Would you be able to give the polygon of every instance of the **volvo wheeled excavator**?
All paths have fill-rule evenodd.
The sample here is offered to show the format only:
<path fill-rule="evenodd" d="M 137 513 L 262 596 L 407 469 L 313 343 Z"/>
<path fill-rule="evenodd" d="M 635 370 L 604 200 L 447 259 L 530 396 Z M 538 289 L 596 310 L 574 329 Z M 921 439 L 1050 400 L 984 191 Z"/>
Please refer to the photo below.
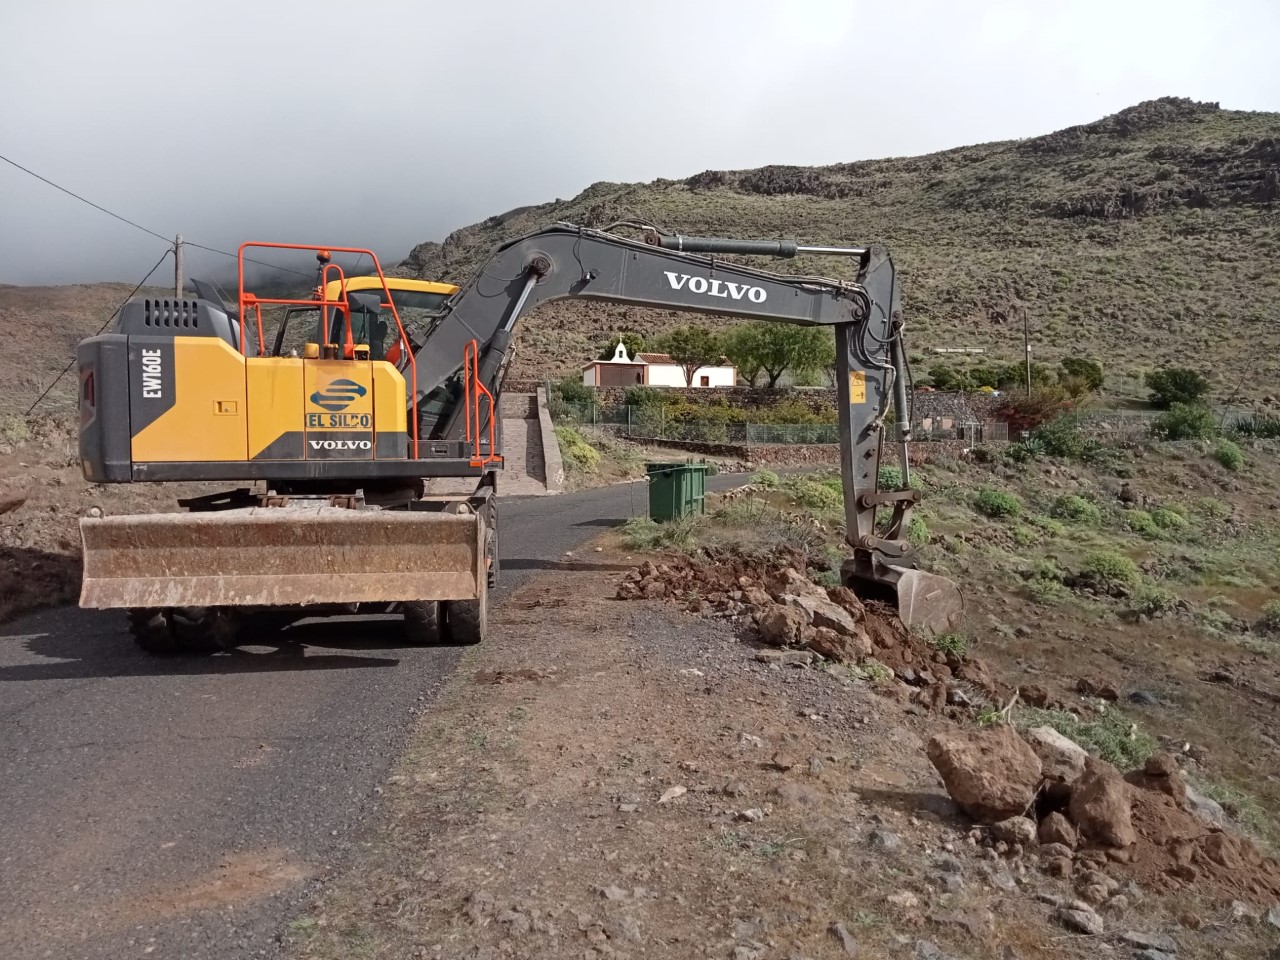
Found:
<path fill-rule="evenodd" d="M 138 643 L 153 653 L 204 653 L 235 645 L 237 625 L 254 614 L 401 613 L 411 642 L 476 643 L 485 635 L 488 592 L 498 577 L 498 477 L 503 466 L 497 399 L 520 318 L 546 303 L 567 297 L 832 328 L 836 342 L 841 461 L 849 557 L 841 572 L 846 585 L 895 597 L 904 622 L 934 632 L 952 629 L 961 611 L 960 593 L 950 581 L 918 570 L 905 528 L 921 495 L 910 484 L 909 426 L 899 282 L 885 248 L 807 246 L 791 241 L 688 237 L 627 220 L 602 231 L 559 223 L 501 245 L 465 284 L 426 315 L 411 317 L 399 307 L 376 256 L 369 250 L 252 243 L 241 245 L 238 302 L 226 305 L 212 287 L 196 282 L 195 298 L 136 298 L 123 307 L 114 331 L 80 343 L 80 450 L 84 476 L 95 484 L 191 481 L 252 484 L 179 501 L 180 513 L 84 517 L 82 608 L 125 608 Z M 318 283 L 310 298 L 259 297 L 244 287 L 245 254 L 263 248 L 314 251 Z M 723 259 L 732 256 L 789 258 L 802 255 L 847 256 L 857 267 L 855 280 L 781 274 Z M 891 406 L 897 413 L 903 489 L 880 490 L 878 469 Z M 368 256 L 378 280 L 356 284 L 331 260 L 336 253 Z M 469 495 L 431 495 L 426 481 L 445 477 L 475 480 Z M 880 509 L 892 511 L 886 526 L 876 525 Z"/>

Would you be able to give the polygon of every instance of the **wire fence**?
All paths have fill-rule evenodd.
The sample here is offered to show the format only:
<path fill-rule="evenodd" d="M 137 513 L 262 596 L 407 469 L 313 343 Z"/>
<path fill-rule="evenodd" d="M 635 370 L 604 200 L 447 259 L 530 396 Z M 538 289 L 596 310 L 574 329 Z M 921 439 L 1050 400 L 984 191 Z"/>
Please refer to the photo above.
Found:
<path fill-rule="evenodd" d="M 801 423 L 760 423 L 747 420 L 693 419 L 671 416 L 664 405 L 614 405 L 595 403 L 569 403 L 553 400 L 550 411 L 557 422 L 574 426 L 588 426 L 609 435 L 638 440 L 714 443 L 747 446 L 833 444 L 839 443 L 839 424 L 823 422 Z M 948 418 L 930 418 L 913 424 L 913 438 L 919 441 L 961 441 L 971 444 L 1008 441 L 1008 425 L 997 421 L 965 421 Z M 896 427 L 889 423 L 888 438 L 896 439 Z"/>

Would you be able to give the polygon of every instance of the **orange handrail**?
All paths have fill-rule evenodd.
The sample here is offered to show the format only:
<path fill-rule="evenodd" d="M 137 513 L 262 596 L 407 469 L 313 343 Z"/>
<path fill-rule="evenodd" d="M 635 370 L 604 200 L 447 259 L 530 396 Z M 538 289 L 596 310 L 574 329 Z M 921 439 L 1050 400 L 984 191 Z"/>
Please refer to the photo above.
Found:
<path fill-rule="evenodd" d="M 370 258 L 381 283 L 386 303 L 390 308 L 395 320 L 401 343 L 405 344 L 411 373 L 410 377 L 412 458 L 419 459 L 419 429 L 416 358 L 412 350 L 407 348 L 410 343 L 378 257 L 370 250 L 362 248 L 328 247 L 309 245 L 267 242 L 245 242 L 238 247 L 238 290 L 240 317 L 240 348 L 242 355 L 246 354 L 246 320 L 248 309 L 255 309 L 260 356 L 265 354 L 265 339 L 262 328 L 261 305 L 266 304 L 330 307 L 339 306 L 346 308 L 348 331 L 350 335 L 350 312 L 344 284 L 342 301 L 328 301 L 323 297 L 323 285 L 316 298 L 308 300 L 259 297 L 245 290 L 244 266 L 246 249 L 255 248 L 362 254 Z"/>
<path fill-rule="evenodd" d="M 481 380 L 479 374 L 479 353 L 477 340 L 473 339 L 464 346 L 464 416 L 466 424 L 465 438 L 469 442 L 473 442 L 473 455 L 470 460 L 470 466 L 479 467 L 502 460 L 501 456 L 495 453 L 495 433 L 496 407 L 493 396 Z M 488 452 L 482 456 L 480 434 L 480 401 L 482 396 L 487 399 L 489 415 L 488 434 Z M 471 398 L 474 381 L 474 406 Z"/>

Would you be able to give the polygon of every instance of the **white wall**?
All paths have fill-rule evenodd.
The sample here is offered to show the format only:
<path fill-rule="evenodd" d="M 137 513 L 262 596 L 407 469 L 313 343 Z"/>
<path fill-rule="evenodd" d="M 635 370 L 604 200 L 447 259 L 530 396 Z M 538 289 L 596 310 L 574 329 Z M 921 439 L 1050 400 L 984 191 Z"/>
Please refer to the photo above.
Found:
<path fill-rule="evenodd" d="M 583 371 L 582 380 L 583 384 L 589 386 L 596 386 L 596 367 L 593 365 L 587 368 Z"/>
<path fill-rule="evenodd" d="M 647 369 L 648 384 L 652 386 L 681 387 L 686 386 L 683 370 L 680 366 L 673 364 L 648 364 Z M 709 387 L 730 387 L 736 385 L 736 368 L 725 366 L 710 366 L 701 368 L 694 374 L 692 386 L 701 386 L 701 377 L 709 377 Z"/>

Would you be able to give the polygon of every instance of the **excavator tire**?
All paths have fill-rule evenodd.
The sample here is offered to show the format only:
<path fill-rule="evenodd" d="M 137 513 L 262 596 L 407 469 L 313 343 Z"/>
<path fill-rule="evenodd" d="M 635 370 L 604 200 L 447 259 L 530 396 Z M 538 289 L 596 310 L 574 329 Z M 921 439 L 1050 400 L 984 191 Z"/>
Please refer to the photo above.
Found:
<path fill-rule="evenodd" d="M 437 601 L 408 601 L 400 604 L 404 618 L 404 632 L 409 644 L 423 646 L 437 644 L 441 638 L 441 604 Z"/>
<path fill-rule="evenodd" d="M 127 618 L 130 631 L 137 645 L 147 653 L 157 656 L 173 656 L 181 652 L 178 640 L 172 628 L 172 622 L 169 611 L 161 609 L 143 608 L 136 608 L 127 610 Z"/>
<path fill-rule="evenodd" d="M 235 623 L 228 614 L 202 607 L 185 607 L 172 610 L 173 630 L 182 653 L 198 655 L 209 655 L 234 648 L 237 641 Z"/>
<path fill-rule="evenodd" d="M 474 600 L 458 600 L 446 602 L 445 638 L 447 642 L 457 645 L 469 646 L 481 643 L 485 635 L 487 624 L 487 590 L 482 592 L 481 597 Z"/>

